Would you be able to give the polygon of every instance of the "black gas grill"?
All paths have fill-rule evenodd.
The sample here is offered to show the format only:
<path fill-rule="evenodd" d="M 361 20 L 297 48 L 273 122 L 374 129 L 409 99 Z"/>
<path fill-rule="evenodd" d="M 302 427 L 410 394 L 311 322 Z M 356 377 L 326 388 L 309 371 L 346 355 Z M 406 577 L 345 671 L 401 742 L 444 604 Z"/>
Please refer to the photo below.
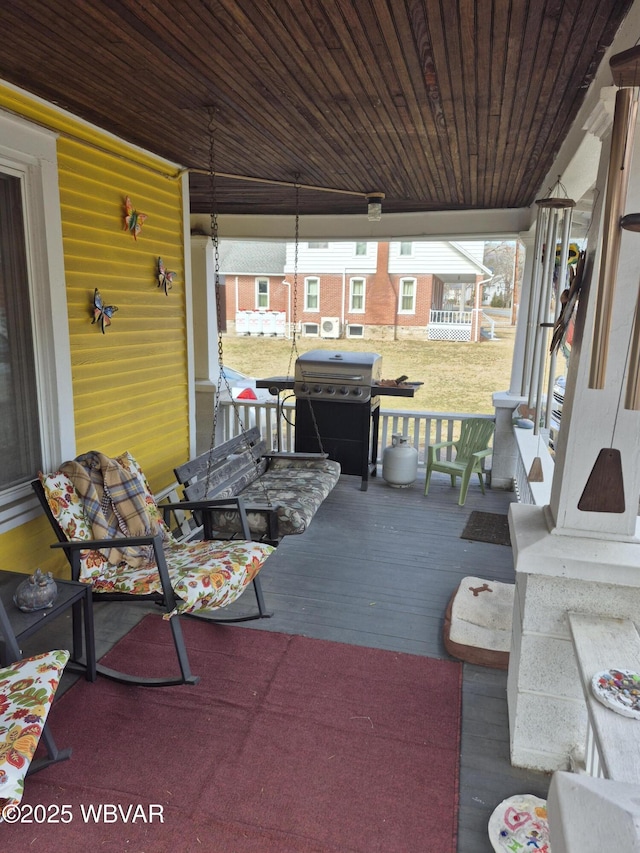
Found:
<path fill-rule="evenodd" d="M 360 475 L 362 479 L 361 489 L 366 490 L 370 473 L 375 476 L 378 440 L 379 398 L 372 385 L 381 377 L 382 356 L 372 353 L 337 352 L 322 350 L 313 350 L 302 355 L 296 360 L 294 390 L 296 401 L 295 449 L 299 452 L 316 452 L 323 450 L 332 459 L 339 462 L 343 473 Z"/>
<path fill-rule="evenodd" d="M 312 350 L 299 356 L 296 361 L 294 379 L 275 378 L 257 381 L 258 387 L 267 387 L 277 390 L 293 390 L 296 398 L 295 419 L 295 452 L 325 452 L 332 459 L 339 462 L 343 473 L 361 476 L 361 490 L 367 490 L 369 476 L 375 476 L 376 472 L 380 401 L 380 395 L 414 396 L 415 386 L 393 387 L 381 385 L 382 358 L 379 354 L 360 352 L 341 352 L 330 350 Z"/>

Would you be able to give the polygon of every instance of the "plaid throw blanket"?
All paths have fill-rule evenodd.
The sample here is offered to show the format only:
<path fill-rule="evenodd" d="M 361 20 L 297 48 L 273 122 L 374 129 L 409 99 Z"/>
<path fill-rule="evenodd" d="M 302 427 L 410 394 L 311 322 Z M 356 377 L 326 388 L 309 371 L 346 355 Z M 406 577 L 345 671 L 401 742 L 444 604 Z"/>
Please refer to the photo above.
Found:
<path fill-rule="evenodd" d="M 146 498 L 144 486 L 135 472 L 127 470 L 114 459 L 96 451 L 91 451 L 61 465 L 60 470 L 70 478 L 81 499 L 95 539 L 116 538 L 123 536 L 154 535 L 157 531 L 146 509 Z M 151 546 L 111 548 L 106 555 L 109 563 L 116 565 L 123 560 L 136 569 L 151 558 Z"/>

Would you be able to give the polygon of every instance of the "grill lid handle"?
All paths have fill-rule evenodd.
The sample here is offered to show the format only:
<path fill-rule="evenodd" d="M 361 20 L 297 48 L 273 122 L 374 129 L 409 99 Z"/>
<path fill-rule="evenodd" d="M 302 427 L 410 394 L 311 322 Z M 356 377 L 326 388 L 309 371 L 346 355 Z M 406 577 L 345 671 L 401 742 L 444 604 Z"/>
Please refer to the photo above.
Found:
<path fill-rule="evenodd" d="M 335 381 L 345 380 L 356 381 L 364 381 L 364 376 L 361 374 L 340 374 L 307 370 L 301 370 L 303 378 L 308 378 L 327 379 Z"/>

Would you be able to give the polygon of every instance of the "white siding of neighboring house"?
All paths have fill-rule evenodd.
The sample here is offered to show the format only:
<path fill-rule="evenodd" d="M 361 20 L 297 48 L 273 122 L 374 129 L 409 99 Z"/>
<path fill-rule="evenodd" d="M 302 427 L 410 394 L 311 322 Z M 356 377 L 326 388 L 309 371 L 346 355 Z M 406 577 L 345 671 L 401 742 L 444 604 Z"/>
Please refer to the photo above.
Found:
<path fill-rule="evenodd" d="M 484 241 L 479 242 L 477 241 L 456 241 L 451 243 L 454 247 L 458 247 L 471 256 L 476 259 L 478 263 L 482 264 L 483 262 L 485 245 Z"/>
<path fill-rule="evenodd" d="M 356 242 L 350 241 L 328 242 L 328 248 L 308 248 L 308 241 L 300 240 L 298 250 L 298 272 L 302 273 L 327 274 L 340 274 L 355 271 L 365 274 L 375 272 L 377 261 L 377 242 L 368 240 L 366 255 L 356 255 Z M 285 273 L 291 275 L 294 271 L 294 261 L 295 243 L 287 243 L 285 267 Z"/>
<path fill-rule="evenodd" d="M 438 242 L 434 241 L 412 241 L 412 251 L 410 255 L 400 255 L 401 243 L 393 240 L 390 244 L 389 257 L 389 272 L 393 274 L 404 274 L 424 272 L 436 275 L 456 274 L 463 275 L 485 275 L 488 271 L 482 264 L 484 249 L 484 242 L 464 242 L 454 243 L 447 241 Z"/>

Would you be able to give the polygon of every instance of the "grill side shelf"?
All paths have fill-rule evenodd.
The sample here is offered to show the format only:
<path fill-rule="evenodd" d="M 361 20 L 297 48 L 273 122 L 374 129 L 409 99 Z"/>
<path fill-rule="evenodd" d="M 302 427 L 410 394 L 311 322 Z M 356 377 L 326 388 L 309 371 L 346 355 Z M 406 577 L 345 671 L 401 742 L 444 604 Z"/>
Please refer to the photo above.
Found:
<path fill-rule="evenodd" d="M 293 390 L 294 386 L 294 379 L 289 377 L 272 377 L 264 379 L 256 379 L 256 388 L 269 388 L 274 387 L 281 391 L 284 390 Z"/>
<path fill-rule="evenodd" d="M 381 386 L 374 383 L 371 387 L 372 395 L 379 396 L 392 396 L 413 397 L 417 388 L 423 383 L 416 383 L 402 387 L 385 386 Z"/>

